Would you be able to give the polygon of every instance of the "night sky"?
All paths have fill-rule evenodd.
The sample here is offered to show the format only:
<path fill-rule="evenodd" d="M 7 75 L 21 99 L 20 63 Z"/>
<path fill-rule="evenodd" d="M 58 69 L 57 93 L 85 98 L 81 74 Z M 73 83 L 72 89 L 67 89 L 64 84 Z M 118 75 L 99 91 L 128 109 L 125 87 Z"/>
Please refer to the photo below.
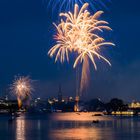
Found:
<path fill-rule="evenodd" d="M 53 34 L 55 33 L 55 29 L 52 23 L 54 22 L 58 23 L 58 11 L 57 7 L 52 13 L 50 8 L 48 11 L 47 5 L 41 0 L 0 0 L 0 94 L 3 95 L 5 94 L 13 80 L 15 75 L 22 75 L 24 76 L 29 75 L 35 82 L 35 88 L 34 97 L 46 97 L 57 96 L 58 88 L 59 84 L 61 84 L 64 97 L 65 96 L 75 96 L 75 70 L 72 69 L 73 60 L 63 65 L 59 63 L 55 64 L 53 59 L 49 58 L 47 54 L 48 50 L 54 45 Z M 93 66 L 90 67 L 91 71 L 90 84 L 86 94 L 82 96 L 87 99 L 91 98 L 95 98 L 99 97 L 104 100 L 107 100 L 113 97 L 121 98 L 127 101 L 136 100 L 140 100 L 140 38 L 140 7 L 139 9 L 140 1 L 138 0 L 112 0 L 112 2 L 107 4 L 108 9 L 104 9 L 105 13 L 103 17 L 105 20 L 109 21 L 111 28 L 112 26 L 113 32 L 108 34 L 110 40 L 116 44 L 116 47 L 108 47 L 104 49 L 100 52 L 109 59 L 112 64 L 112 68 L 105 63 L 97 59 L 98 72 L 94 70 Z"/>

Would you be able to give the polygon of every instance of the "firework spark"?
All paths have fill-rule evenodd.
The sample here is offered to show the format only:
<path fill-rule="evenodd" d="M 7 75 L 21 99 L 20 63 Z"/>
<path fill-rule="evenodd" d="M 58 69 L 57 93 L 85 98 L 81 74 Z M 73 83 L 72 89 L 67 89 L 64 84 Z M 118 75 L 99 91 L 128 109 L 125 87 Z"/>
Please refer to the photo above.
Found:
<path fill-rule="evenodd" d="M 66 13 L 60 13 L 60 16 L 64 18 L 61 21 L 59 25 L 54 24 L 57 30 L 57 35 L 56 33 L 55 38 L 57 42 L 57 44 L 49 50 L 48 54 L 52 57 L 56 54 L 55 61 L 61 60 L 59 61 L 63 63 L 65 60 L 69 61 L 69 53 L 71 53 L 75 52 L 77 55 L 73 67 L 77 67 L 78 64 L 82 63 L 82 67 L 81 86 L 80 84 L 81 91 L 86 87 L 88 82 L 89 61 L 90 59 L 93 64 L 95 69 L 97 69 L 97 67 L 95 61 L 95 57 L 102 59 L 108 63 L 110 65 L 112 64 L 104 57 L 100 54 L 100 48 L 103 46 L 113 45 L 114 47 L 114 44 L 110 42 L 106 42 L 104 38 L 100 36 L 99 36 L 98 32 L 102 32 L 105 30 L 110 30 L 112 29 L 108 26 L 108 22 L 107 22 L 103 20 L 99 20 L 99 18 L 103 12 L 104 11 L 99 11 L 92 15 L 90 13 L 87 9 L 89 3 L 85 3 L 80 10 L 79 7 L 76 3 L 74 9 L 74 15 L 70 12 Z"/>
<path fill-rule="evenodd" d="M 52 10 L 58 8 L 59 6 L 59 11 L 62 11 L 62 9 L 65 10 L 69 10 L 69 11 L 74 8 L 74 5 L 77 4 L 81 6 L 85 3 L 89 3 L 92 9 L 92 10 L 97 11 L 98 8 L 105 7 L 106 9 L 105 2 L 109 2 L 112 0 L 105 0 L 107 1 L 101 0 L 47 0 L 46 2 L 48 6 L 49 10 L 51 6 L 52 8 Z"/>
<path fill-rule="evenodd" d="M 14 81 L 12 86 L 11 87 L 12 92 L 17 96 L 18 103 L 19 107 L 20 108 L 22 104 L 22 100 L 26 98 L 26 97 L 30 97 L 31 93 L 33 90 L 32 84 L 32 80 L 28 77 L 16 77 Z"/>

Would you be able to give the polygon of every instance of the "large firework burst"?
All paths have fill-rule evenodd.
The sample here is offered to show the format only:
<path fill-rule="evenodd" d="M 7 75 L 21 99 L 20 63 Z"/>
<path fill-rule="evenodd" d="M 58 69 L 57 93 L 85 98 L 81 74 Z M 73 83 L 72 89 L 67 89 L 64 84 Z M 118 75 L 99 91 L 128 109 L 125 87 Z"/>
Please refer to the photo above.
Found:
<path fill-rule="evenodd" d="M 110 42 L 106 42 L 104 38 L 100 36 L 99 36 L 98 32 L 102 32 L 105 30 L 110 30 L 112 29 L 108 26 L 108 22 L 107 22 L 103 20 L 99 20 L 99 18 L 103 12 L 104 11 L 99 11 L 92 15 L 90 13 L 87 9 L 89 3 L 85 3 L 80 10 L 79 7 L 76 3 L 75 5 L 73 15 L 71 12 L 65 13 L 60 13 L 60 16 L 64 18 L 61 19 L 61 21 L 59 25 L 54 24 L 57 30 L 57 35 L 56 33 L 55 38 L 57 42 L 57 44 L 49 50 L 48 54 L 52 57 L 56 54 L 55 61 L 59 60 L 63 63 L 65 60 L 69 61 L 69 53 L 72 52 L 76 52 L 77 56 L 74 63 L 73 67 L 75 68 L 78 64 L 82 63 L 83 64 L 82 68 L 81 85 L 81 90 L 82 92 L 83 88 L 87 86 L 88 81 L 89 61 L 90 59 L 93 64 L 96 70 L 97 68 L 95 61 L 95 57 L 102 59 L 108 63 L 110 65 L 111 65 L 109 61 L 104 57 L 100 54 L 100 48 L 103 46 L 114 45 L 114 44 Z"/>

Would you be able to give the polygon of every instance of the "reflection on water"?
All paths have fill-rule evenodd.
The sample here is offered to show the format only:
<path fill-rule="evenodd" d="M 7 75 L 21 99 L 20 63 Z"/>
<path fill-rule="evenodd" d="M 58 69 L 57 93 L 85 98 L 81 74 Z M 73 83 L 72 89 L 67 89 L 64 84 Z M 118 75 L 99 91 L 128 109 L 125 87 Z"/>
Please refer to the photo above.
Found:
<path fill-rule="evenodd" d="M 25 140 L 26 139 L 25 136 L 25 129 L 26 125 L 25 124 L 25 120 L 23 119 L 24 120 L 17 119 L 16 122 L 16 140 Z"/>
<path fill-rule="evenodd" d="M 90 124 L 89 127 L 75 127 L 75 125 L 71 126 L 73 127 L 68 128 L 52 129 L 51 129 L 50 133 L 50 137 L 48 138 L 52 139 L 67 140 L 94 140 L 92 139 L 97 140 L 107 140 L 111 139 L 109 140 L 113 139 L 110 132 L 109 137 L 107 136 L 109 135 L 102 135 L 103 132 L 102 129 L 99 129 L 95 127 L 92 127 Z"/>
<path fill-rule="evenodd" d="M 56 114 L 40 115 L 36 116 L 32 115 L 23 115 L 9 123 L 7 118 L 1 118 L 0 116 L 0 139 L 3 140 L 139 140 L 140 132 L 140 117 L 124 117 L 102 116 L 93 116 L 92 113 L 80 113 L 80 115 L 75 113 L 58 113 Z M 98 119 L 100 123 L 94 124 L 96 123 L 92 123 L 92 121 Z"/>
<path fill-rule="evenodd" d="M 92 116 L 92 113 L 79 113 L 81 114 L 73 113 L 67 113 L 63 114 L 58 114 L 60 115 L 53 114 L 55 115 L 51 117 L 52 121 L 52 125 L 50 129 L 49 138 L 49 139 L 68 140 L 103 140 L 108 139 L 106 140 L 112 139 L 112 134 L 110 133 L 108 138 L 108 135 L 103 135 L 103 129 L 101 128 L 101 124 L 96 124 L 92 123 L 93 119 L 96 120 L 108 120 L 108 118 L 98 117 Z M 108 127 L 107 131 L 111 131 L 110 127 L 109 129 Z M 58 120 L 54 122 L 53 121 L 55 120 Z"/>

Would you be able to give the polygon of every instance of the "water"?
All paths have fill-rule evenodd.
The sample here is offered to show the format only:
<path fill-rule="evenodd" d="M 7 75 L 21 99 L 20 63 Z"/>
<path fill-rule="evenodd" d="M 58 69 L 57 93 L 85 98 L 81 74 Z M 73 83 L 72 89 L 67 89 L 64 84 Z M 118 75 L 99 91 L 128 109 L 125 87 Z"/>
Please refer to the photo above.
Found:
<path fill-rule="evenodd" d="M 93 113 L 53 113 L 55 114 L 37 115 L 23 115 L 19 117 L 12 121 L 8 121 L 9 117 L 10 116 L 0 116 L 0 140 L 139 140 L 140 132 L 140 117 L 130 117 L 132 116 L 127 117 L 123 117 L 103 116 L 93 116 Z M 99 123 L 92 123 L 93 120 L 99 120 Z"/>

